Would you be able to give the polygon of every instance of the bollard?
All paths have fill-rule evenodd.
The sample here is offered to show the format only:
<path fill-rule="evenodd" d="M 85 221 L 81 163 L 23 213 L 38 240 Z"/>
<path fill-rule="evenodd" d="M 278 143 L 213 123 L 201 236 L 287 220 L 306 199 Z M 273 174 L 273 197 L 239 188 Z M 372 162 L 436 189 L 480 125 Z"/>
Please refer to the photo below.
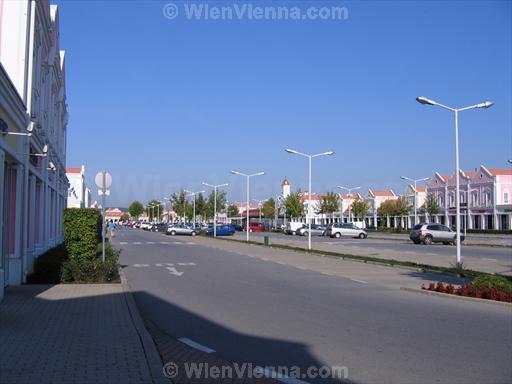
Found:
<path fill-rule="evenodd" d="M 265 246 L 269 246 L 270 245 L 270 241 L 269 236 L 264 236 L 264 244 Z"/>

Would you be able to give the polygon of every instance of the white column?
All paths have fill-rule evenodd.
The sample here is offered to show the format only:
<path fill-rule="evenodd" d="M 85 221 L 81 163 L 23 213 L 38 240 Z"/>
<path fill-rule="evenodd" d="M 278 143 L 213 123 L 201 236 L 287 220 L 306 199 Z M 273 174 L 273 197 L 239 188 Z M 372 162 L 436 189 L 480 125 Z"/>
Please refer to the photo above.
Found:
<path fill-rule="evenodd" d="M 29 176 L 29 181 L 28 185 L 29 191 L 28 195 L 29 197 L 27 204 L 28 210 L 27 232 L 28 242 L 26 251 L 28 263 L 27 264 L 27 272 L 32 274 L 34 265 L 35 257 L 35 231 L 36 225 L 35 221 L 36 215 L 35 216 L 36 200 L 36 177 L 33 175 Z"/>
<path fill-rule="evenodd" d="M 14 240 L 15 244 L 14 249 L 14 253 L 9 255 L 8 279 L 9 285 L 21 285 L 23 278 L 23 271 L 22 260 L 23 246 L 22 242 L 23 238 L 22 233 L 23 228 L 22 225 L 22 214 L 23 192 L 23 169 L 21 164 L 14 167 L 16 174 L 16 184 L 15 188 L 16 192 L 15 213 L 15 226 L 14 228 L 15 232 Z"/>

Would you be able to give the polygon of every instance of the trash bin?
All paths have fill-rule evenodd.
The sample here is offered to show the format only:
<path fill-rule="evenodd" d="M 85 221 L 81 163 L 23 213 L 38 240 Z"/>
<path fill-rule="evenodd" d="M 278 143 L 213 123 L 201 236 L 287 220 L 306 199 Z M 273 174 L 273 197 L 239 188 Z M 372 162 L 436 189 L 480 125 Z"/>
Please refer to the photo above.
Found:
<path fill-rule="evenodd" d="M 270 244 L 270 240 L 269 236 L 264 236 L 264 244 L 265 246 L 269 246 Z"/>

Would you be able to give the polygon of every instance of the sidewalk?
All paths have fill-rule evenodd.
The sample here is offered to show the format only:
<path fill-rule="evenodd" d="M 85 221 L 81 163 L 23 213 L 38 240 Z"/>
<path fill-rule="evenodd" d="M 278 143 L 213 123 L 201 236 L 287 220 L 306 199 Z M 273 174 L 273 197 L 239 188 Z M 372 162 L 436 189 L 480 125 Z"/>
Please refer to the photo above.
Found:
<path fill-rule="evenodd" d="M 60 285 L 26 285 L 7 288 L 4 300 L 0 305 L 0 380 L 2 384 L 57 383 L 99 383 L 170 383 L 161 373 L 161 362 L 153 345 L 146 342 L 137 323 L 138 313 L 133 313 L 121 284 L 64 284 Z"/>

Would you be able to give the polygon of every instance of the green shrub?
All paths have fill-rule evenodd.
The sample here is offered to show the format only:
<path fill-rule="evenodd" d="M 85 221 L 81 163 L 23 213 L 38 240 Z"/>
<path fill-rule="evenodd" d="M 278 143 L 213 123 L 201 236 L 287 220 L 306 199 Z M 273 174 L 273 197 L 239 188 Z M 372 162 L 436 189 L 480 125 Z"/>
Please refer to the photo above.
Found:
<path fill-rule="evenodd" d="M 63 264 L 68 260 L 68 256 L 65 245 L 63 243 L 47 251 L 36 259 L 33 273 L 27 277 L 27 282 L 30 284 L 56 284 L 60 282 Z"/>
<path fill-rule="evenodd" d="M 84 209 L 76 208 L 72 208 L 64 210 L 64 237 L 67 251 L 69 255 L 70 259 L 93 260 L 97 255 L 97 245 L 101 238 L 102 217 L 100 210 L 88 208 Z"/>
<path fill-rule="evenodd" d="M 119 269 L 118 257 L 113 255 L 107 256 L 104 263 L 100 258 L 91 260 L 83 259 L 70 259 L 63 264 L 61 276 L 61 282 L 86 283 L 105 283 L 118 282 L 119 278 L 118 267 Z"/>
<path fill-rule="evenodd" d="M 498 289 L 510 293 L 512 292 L 512 282 L 506 278 L 501 276 L 482 275 L 475 278 L 471 283 L 475 287 L 481 288 L 483 287 L 493 289 Z"/>

